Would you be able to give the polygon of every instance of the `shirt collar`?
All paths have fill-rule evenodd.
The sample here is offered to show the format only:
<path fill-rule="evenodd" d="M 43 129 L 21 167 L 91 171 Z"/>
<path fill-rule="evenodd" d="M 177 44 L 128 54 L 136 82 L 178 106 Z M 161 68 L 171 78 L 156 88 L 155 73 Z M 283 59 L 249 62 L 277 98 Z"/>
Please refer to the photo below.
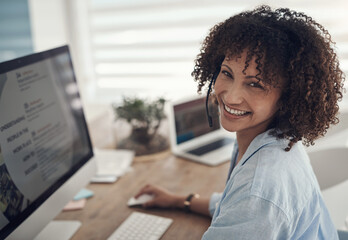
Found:
<path fill-rule="evenodd" d="M 274 129 L 270 129 L 260 134 L 254 138 L 248 147 L 247 150 L 238 164 L 239 165 L 244 165 L 248 160 L 253 155 L 262 148 L 273 143 L 278 143 L 282 145 L 284 145 L 284 149 L 287 145 L 289 140 L 283 139 L 277 139 L 277 137 L 270 134 L 270 132 L 274 131 Z"/>

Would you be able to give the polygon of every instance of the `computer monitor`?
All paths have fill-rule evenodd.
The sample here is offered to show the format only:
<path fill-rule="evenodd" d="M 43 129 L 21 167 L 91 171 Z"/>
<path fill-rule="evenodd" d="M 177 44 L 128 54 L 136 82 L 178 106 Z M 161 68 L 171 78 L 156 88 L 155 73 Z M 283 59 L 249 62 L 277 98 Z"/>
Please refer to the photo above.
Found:
<path fill-rule="evenodd" d="M 96 167 L 89 135 L 78 90 L 68 46 L 58 48 L 12 60 L 0 64 L 0 206 L 0 239 L 32 239 L 51 221 L 82 187 L 86 185 L 95 173 Z"/>

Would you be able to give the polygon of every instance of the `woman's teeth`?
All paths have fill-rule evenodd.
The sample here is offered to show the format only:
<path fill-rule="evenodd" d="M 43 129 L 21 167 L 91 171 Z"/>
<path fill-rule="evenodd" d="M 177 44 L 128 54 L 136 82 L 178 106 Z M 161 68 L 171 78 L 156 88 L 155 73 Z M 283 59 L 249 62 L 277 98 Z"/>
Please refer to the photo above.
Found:
<path fill-rule="evenodd" d="M 243 111 L 232 109 L 230 108 L 225 105 L 224 106 L 225 110 L 230 113 L 234 115 L 235 115 L 241 116 L 246 114 L 249 112 Z"/>

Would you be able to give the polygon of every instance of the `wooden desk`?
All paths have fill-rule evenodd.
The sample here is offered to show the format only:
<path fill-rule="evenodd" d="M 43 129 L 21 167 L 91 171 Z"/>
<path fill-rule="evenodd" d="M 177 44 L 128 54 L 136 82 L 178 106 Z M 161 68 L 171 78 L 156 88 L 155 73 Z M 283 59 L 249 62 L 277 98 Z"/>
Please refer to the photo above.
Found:
<path fill-rule="evenodd" d="M 222 191 L 224 187 L 228 170 L 228 163 L 215 167 L 211 167 L 185 160 L 170 155 L 166 159 L 149 162 L 133 162 L 133 171 L 128 173 L 112 184 L 89 184 L 87 188 L 94 191 L 95 195 L 87 201 L 86 207 L 82 210 L 67 212 L 62 212 L 56 218 L 56 220 L 78 220 L 82 222 L 82 226 L 76 233 L 72 239 L 74 240 L 81 239 L 105 239 L 134 211 L 144 212 L 165 217 L 171 218 L 175 220 L 161 239 L 200 239 L 203 234 L 210 225 L 211 218 L 196 214 L 188 214 L 180 210 L 168 209 L 151 209 L 145 210 L 141 208 L 128 208 L 126 204 L 129 198 L 133 196 L 145 183 L 150 183 L 162 186 L 173 192 L 186 195 L 192 192 L 197 192 L 203 197 L 208 197 L 215 191 Z"/>

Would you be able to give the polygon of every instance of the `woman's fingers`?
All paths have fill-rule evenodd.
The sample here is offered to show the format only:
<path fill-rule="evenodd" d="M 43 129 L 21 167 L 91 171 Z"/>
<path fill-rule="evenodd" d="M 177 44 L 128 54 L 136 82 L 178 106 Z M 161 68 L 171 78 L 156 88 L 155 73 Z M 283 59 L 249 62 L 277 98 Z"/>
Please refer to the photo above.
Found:
<path fill-rule="evenodd" d="M 154 195 L 153 189 L 152 185 L 148 184 L 144 186 L 135 196 L 135 198 L 137 198 L 142 195 L 145 194 L 150 194 Z"/>
<path fill-rule="evenodd" d="M 143 207 L 164 207 L 164 208 L 168 207 L 172 207 L 175 197 L 175 196 L 165 189 L 150 184 L 146 184 L 135 196 L 135 198 L 137 198 L 143 194 L 150 194 L 154 196 L 155 197 L 151 200 L 143 204 Z"/>

